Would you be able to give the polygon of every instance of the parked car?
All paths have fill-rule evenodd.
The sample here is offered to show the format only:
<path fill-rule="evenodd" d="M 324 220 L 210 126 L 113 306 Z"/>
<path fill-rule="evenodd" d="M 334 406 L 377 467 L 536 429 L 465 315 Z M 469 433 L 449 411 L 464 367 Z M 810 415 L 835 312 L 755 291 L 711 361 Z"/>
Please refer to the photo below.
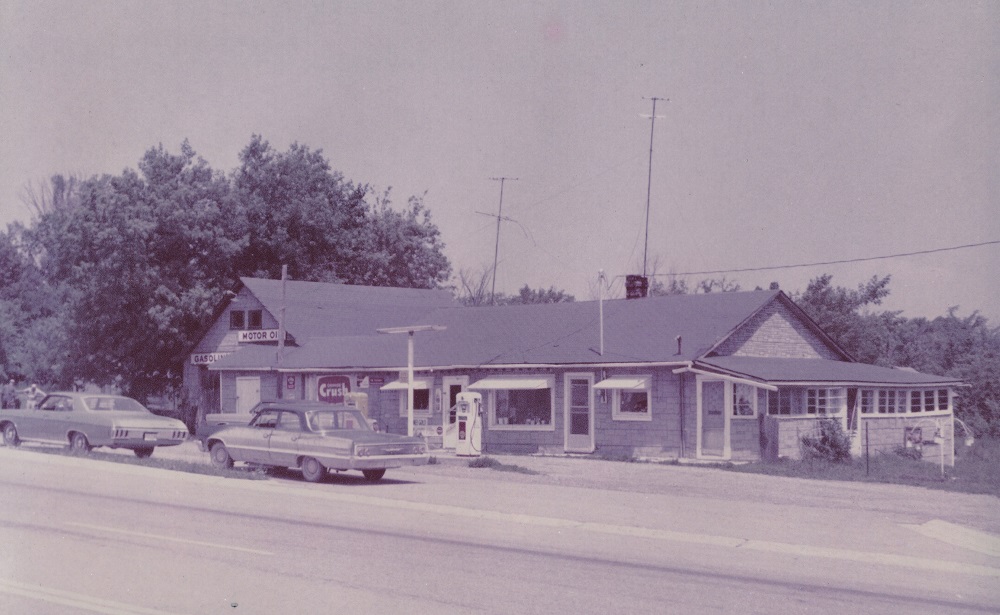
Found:
<path fill-rule="evenodd" d="M 172 446 L 184 442 L 188 435 L 187 427 L 179 420 L 154 415 L 136 400 L 124 396 L 71 392 L 55 392 L 45 396 L 34 409 L 3 410 L 0 414 L 0 427 L 5 445 L 15 447 L 24 441 L 68 445 L 74 452 L 87 452 L 94 447 L 104 447 L 131 449 L 138 458 L 150 457 L 157 446 Z"/>
<path fill-rule="evenodd" d="M 356 408 L 319 402 L 275 402 L 261 406 L 247 425 L 223 427 L 207 437 L 206 444 L 213 464 L 218 467 L 231 467 L 236 460 L 266 467 L 299 468 L 307 481 L 316 482 L 322 480 L 329 471 L 360 470 L 366 479 L 373 482 L 381 479 L 388 468 L 426 464 L 429 459 L 426 443 L 422 438 L 381 433 L 374 430 L 361 412 Z"/>

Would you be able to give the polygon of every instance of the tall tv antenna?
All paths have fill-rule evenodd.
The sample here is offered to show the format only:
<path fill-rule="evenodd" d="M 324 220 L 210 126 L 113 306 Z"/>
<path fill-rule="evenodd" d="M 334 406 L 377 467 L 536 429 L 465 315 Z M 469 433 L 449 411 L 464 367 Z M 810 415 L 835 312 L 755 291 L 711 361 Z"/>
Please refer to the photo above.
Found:
<path fill-rule="evenodd" d="M 655 128 L 655 119 L 665 117 L 656 115 L 656 107 L 657 101 L 666 100 L 670 100 L 658 97 L 651 97 L 652 103 L 652 114 L 648 116 L 644 115 L 641 116 L 651 119 L 651 125 L 648 174 L 647 187 L 647 195 L 645 225 L 645 234 L 643 263 L 642 276 L 646 278 L 647 269 L 648 241 L 649 221 L 651 189 L 651 178 L 653 147 L 653 140 Z"/>
<path fill-rule="evenodd" d="M 491 177 L 490 180 L 496 181 L 500 181 L 500 195 L 499 208 L 497 216 L 497 225 L 494 263 L 492 279 L 491 298 L 491 305 L 495 305 L 495 292 L 496 274 L 498 258 L 499 239 L 502 216 L 503 192 L 505 180 L 516 181 L 520 178 L 510 177 Z"/>

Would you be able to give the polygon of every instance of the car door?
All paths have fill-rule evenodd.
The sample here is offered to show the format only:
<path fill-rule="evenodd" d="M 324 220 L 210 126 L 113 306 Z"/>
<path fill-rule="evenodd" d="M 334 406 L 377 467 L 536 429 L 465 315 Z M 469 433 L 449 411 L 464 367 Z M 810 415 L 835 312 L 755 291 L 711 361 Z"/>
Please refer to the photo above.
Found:
<path fill-rule="evenodd" d="M 281 467 L 292 467 L 297 465 L 299 439 L 303 436 L 303 428 L 300 413 L 283 409 L 280 413 L 277 424 L 269 440 L 269 464 Z"/>
<path fill-rule="evenodd" d="M 33 415 L 29 428 L 23 432 L 22 437 L 52 442 L 67 442 L 67 434 L 69 430 L 69 424 L 73 415 L 73 403 L 71 397 L 60 395 L 48 395 L 36 409 L 31 411 Z"/>
<path fill-rule="evenodd" d="M 274 409 L 260 411 L 247 428 L 240 430 L 240 438 L 238 442 L 227 443 L 227 447 L 232 450 L 233 458 L 252 463 L 270 464 L 270 440 L 277 426 L 280 412 Z"/>

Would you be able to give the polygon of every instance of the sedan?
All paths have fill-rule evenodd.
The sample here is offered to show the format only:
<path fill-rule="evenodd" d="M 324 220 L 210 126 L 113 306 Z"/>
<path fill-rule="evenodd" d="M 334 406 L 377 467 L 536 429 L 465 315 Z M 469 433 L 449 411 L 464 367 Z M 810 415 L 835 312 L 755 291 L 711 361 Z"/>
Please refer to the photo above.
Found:
<path fill-rule="evenodd" d="M 47 394 L 35 408 L 0 411 L 0 427 L 5 445 L 16 448 L 21 442 L 33 442 L 68 445 L 73 452 L 83 453 L 100 446 L 115 448 L 131 449 L 138 458 L 149 457 L 157 446 L 173 446 L 184 442 L 188 436 L 187 426 L 179 420 L 154 415 L 136 400 L 121 396 L 72 392 L 60 392 Z"/>
<path fill-rule="evenodd" d="M 257 466 L 301 469 L 304 478 L 312 483 L 322 480 L 329 471 L 360 470 L 366 479 L 373 482 L 382 479 L 387 468 L 427 464 L 429 459 L 426 443 L 422 438 L 376 432 L 358 409 L 319 402 L 267 404 L 259 410 L 247 425 L 225 427 L 208 436 L 206 445 L 215 466 L 225 468 L 232 467 L 234 461 L 246 462 Z"/>

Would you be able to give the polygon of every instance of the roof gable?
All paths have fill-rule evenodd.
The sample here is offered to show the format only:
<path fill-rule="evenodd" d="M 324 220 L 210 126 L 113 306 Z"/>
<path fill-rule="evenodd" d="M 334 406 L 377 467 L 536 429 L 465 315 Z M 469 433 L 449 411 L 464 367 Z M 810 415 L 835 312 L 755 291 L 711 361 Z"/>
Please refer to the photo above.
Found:
<path fill-rule="evenodd" d="M 242 285 L 258 299 L 268 312 L 277 318 L 285 305 L 285 329 L 300 343 L 314 336 L 373 334 L 376 328 L 408 323 L 438 308 L 458 305 L 449 291 L 387 287 L 376 287 L 287 280 L 283 301 L 282 281 L 257 278 L 241 278 Z"/>

